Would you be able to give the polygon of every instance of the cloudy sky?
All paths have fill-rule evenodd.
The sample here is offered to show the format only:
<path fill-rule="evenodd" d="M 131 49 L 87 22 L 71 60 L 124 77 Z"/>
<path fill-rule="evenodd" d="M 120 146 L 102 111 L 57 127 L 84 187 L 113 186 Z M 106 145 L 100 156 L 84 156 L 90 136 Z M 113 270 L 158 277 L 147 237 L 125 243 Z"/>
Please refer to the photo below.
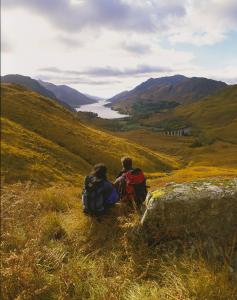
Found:
<path fill-rule="evenodd" d="M 237 0 L 231 0 L 2 0 L 2 23 L 1 46 L 2 74 L 16 73 L 26 75 L 59 84 L 66 84 L 86 93 L 104 97 L 109 97 L 123 90 L 130 89 L 148 78 L 179 74 L 190 76 L 203 76 L 223 80 L 230 83 L 237 83 Z"/>

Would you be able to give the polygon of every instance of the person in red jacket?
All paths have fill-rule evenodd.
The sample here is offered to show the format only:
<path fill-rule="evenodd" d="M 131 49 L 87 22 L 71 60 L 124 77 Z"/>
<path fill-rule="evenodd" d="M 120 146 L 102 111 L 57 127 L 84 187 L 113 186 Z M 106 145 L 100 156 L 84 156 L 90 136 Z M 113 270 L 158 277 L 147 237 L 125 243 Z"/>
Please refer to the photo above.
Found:
<path fill-rule="evenodd" d="M 123 168 L 116 178 L 115 185 L 119 194 L 120 199 L 121 201 L 130 203 L 134 205 L 135 204 L 139 209 L 145 200 L 147 193 L 146 179 L 143 172 L 140 168 L 133 168 L 132 158 L 128 157 L 123 157 L 121 160 L 122 166 Z"/>

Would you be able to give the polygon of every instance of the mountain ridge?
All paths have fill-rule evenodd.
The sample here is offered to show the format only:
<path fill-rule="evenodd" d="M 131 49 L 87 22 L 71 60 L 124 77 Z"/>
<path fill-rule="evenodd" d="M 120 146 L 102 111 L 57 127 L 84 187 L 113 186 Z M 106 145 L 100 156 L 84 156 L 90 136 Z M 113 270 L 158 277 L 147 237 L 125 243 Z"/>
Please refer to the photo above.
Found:
<path fill-rule="evenodd" d="M 73 110 L 81 105 L 90 104 L 97 102 L 97 100 L 89 97 L 75 89 L 72 88 L 66 85 L 56 85 L 49 82 L 45 82 L 41 80 L 34 79 L 29 76 L 27 76 L 16 74 L 10 74 L 1 76 L 1 83 L 8 83 L 17 84 L 37 93 L 41 94 L 43 96 L 48 97 L 58 102 L 70 110 Z"/>
<path fill-rule="evenodd" d="M 39 83 L 36 79 L 34 79 L 29 76 L 22 75 L 16 74 L 9 74 L 7 75 L 1 76 L 1 82 L 4 83 L 8 83 L 17 84 L 23 86 L 28 89 L 36 92 L 42 95 L 43 96 L 48 97 L 55 100 L 58 100 L 55 94 L 50 91 L 41 85 Z"/>
<path fill-rule="evenodd" d="M 82 93 L 75 89 L 63 84 L 64 85 L 56 85 L 52 83 L 43 81 L 42 80 L 38 80 L 39 83 L 44 87 L 55 94 L 58 99 L 66 103 L 72 107 L 75 108 L 79 107 L 80 105 L 91 104 L 97 102 L 97 101 Z"/>
<path fill-rule="evenodd" d="M 9 74 L 7 75 L 1 76 L 1 83 L 3 83 L 16 84 L 25 88 L 31 91 L 33 91 L 45 97 L 47 97 L 59 103 L 65 107 L 70 110 L 72 110 L 71 106 L 57 98 L 55 94 L 40 84 L 37 80 L 30 77 L 31 76 L 27 76 L 16 74 Z"/>
<path fill-rule="evenodd" d="M 175 75 L 173 76 L 169 76 L 157 78 L 151 78 L 137 86 L 130 91 L 116 95 L 109 99 L 110 105 L 113 109 L 118 110 L 124 113 L 139 113 L 139 110 L 135 106 L 139 104 L 144 106 L 144 111 L 147 106 L 151 104 L 156 105 L 163 102 L 173 102 L 178 104 L 182 104 L 196 101 L 201 98 L 212 94 L 222 89 L 228 85 L 223 82 L 205 78 L 203 77 L 193 77 L 189 78 L 182 75 Z"/>

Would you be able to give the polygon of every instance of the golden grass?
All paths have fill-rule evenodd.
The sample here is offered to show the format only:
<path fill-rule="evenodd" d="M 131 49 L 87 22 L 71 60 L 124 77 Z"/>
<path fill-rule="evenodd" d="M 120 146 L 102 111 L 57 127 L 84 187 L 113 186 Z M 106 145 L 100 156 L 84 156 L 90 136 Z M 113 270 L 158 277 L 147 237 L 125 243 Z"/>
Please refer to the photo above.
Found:
<path fill-rule="evenodd" d="M 140 166 L 146 171 L 154 171 L 158 169 L 162 171 L 170 170 L 178 166 L 174 158 L 167 155 L 160 154 L 145 147 L 125 140 L 112 135 L 84 125 L 78 120 L 77 115 L 70 112 L 53 101 L 43 97 L 35 93 L 13 85 L 2 85 L 2 101 L 3 131 L 2 135 L 3 143 L 3 171 L 7 182 L 14 182 L 17 178 L 23 180 L 29 179 L 38 182 L 44 181 L 46 182 L 71 180 L 77 182 L 79 174 L 84 175 L 89 172 L 91 165 L 100 162 L 104 162 L 109 166 L 110 175 L 116 175 L 120 169 L 120 158 L 125 155 L 133 157 L 135 164 Z M 18 166 L 20 169 L 17 173 Z"/>
<path fill-rule="evenodd" d="M 217 139 L 220 140 L 235 143 L 237 143 L 237 85 L 233 85 L 228 87 L 222 91 L 213 95 L 191 104 L 176 108 L 176 115 L 181 116 L 189 120 L 193 124 L 196 129 L 201 130 L 203 137 L 209 141 Z"/>
<path fill-rule="evenodd" d="M 1 299 L 84 299 L 103 300 L 107 299 L 122 300 L 155 299 L 166 300 L 177 299 L 190 300 L 211 299 L 235 300 L 237 293 L 236 284 L 231 279 L 231 273 L 228 264 L 219 262 L 215 260 L 210 261 L 201 254 L 200 246 L 195 248 L 194 243 L 191 248 L 186 245 L 177 247 L 178 243 L 167 242 L 157 246 L 149 246 L 139 227 L 140 216 L 136 214 L 124 213 L 117 207 L 107 216 L 103 218 L 99 222 L 83 215 L 79 197 L 81 189 L 70 186 L 59 186 L 42 190 L 30 185 L 17 185 L 4 187 L 2 195 L 2 218 L 3 231 L 1 249 L 3 261 L 1 276 L 2 280 Z"/>
<path fill-rule="evenodd" d="M 84 175 L 89 172 L 91 165 L 100 161 L 106 162 L 109 167 L 110 175 L 114 176 L 120 170 L 120 157 L 126 154 L 134 158 L 135 165 L 143 168 L 150 178 L 157 172 L 164 174 L 164 181 L 173 179 L 180 181 L 188 179 L 190 171 L 190 180 L 202 177 L 208 177 L 234 174 L 237 167 L 237 145 L 220 141 L 209 145 L 198 147 L 193 147 L 194 137 L 168 137 L 146 130 L 141 130 L 119 133 L 115 136 L 80 123 L 76 116 L 54 102 L 22 88 L 10 85 L 3 85 L 3 113 L 2 150 L 3 174 L 8 182 L 14 182 L 18 180 L 31 180 L 36 182 L 45 183 L 61 181 L 81 182 Z M 184 170 L 176 171 L 170 176 L 171 169 L 184 168 Z M 199 166 L 199 171 L 192 169 Z"/>
<path fill-rule="evenodd" d="M 2 282 L 1 299 L 47 299 L 138 300 L 142 299 L 177 300 L 235 300 L 237 296 L 236 282 L 230 268 L 231 256 L 224 263 L 216 259 L 208 261 L 201 246 L 188 242 L 180 243 L 171 241 L 158 245 L 150 245 L 139 225 L 140 215 L 129 211 L 120 205 L 116 206 L 109 215 L 97 220 L 85 216 L 82 212 L 80 197 L 83 176 L 89 171 L 91 165 L 99 161 L 105 161 L 110 168 L 110 175 L 114 175 L 120 168 L 120 157 L 126 153 L 134 158 L 135 164 L 143 168 L 147 175 L 150 188 L 163 185 L 170 181 L 181 182 L 212 177 L 232 177 L 237 175 L 236 145 L 220 141 L 210 145 L 196 148 L 190 147 L 194 142 L 192 137 L 163 137 L 153 132 L 139 131 L 119 133 L 119 137 L 79 123 L 77 117 L 50 100 L 16 86 L 4 85 L 2 150 L 3 174 L 7 182 L 25 181 L 29 179 L 40 184 L 40 188 L 29 183 L 4 186 L 2 193 L 2 238 L 1 245 L 2 265 L 1 276 Z M 42 183 L 54 185 L 49 188 L 42 188 Z M 172 171 L 177 166 L 182 169 Z M 68 181 L 65 184 L 54 183 Z"/>
<path fill-rule="evenodd" d="M 143 125 L 157 127 L 161 121 L 168 120 L 173 120 L 179 118 L 181 118 L 191 125 L 194 135 L 197 135 L 200 140 L 204 145 L 217 140 L 237 144 L 237 85 L 232 86 L 229 86 L 220 92 L 202 99 L 193 103 L 182 105 L 172 110 L 170 110 L 166 113 L 156 113 L 149 116 L 146 119 L 138 121 Z"/>
<path fill-rule="evenodd" d="M 187 167 L 179 170 L 164 174 L 162 173 L 152 173 L 148 174 L 148 185 L 153 189 L 154 189 L 167 183 L 174 182 L 178 183 L 195 181 L 197 180 L 201 180 L 215 178 L 235 178 L 237 175 L 237 169 L 235 168 L 212 167 L 208 166 L 196 166 L 194 167 Z"/>
<path fill-rule="evenodd" d="M 180 168 L 171 172 L 163 173 L 158 171 L 147 174 L 148 182 L 153 188 L 155 187 L 171 181 L 178 182 L 184 182 L 207 178 L 218 177 L 235 177 L 237 173 L 237 145 L 225 142 L 217 142 L 209 145 L 198 147 L 191 147 L 194 142 L 194 137 L 177 137 L 163 136 L 158 133 L 145 130 L 138 130 L 136 131 L 126 132 L 117 134 L 122 137 L 135 142 L 142 140 L 143 145 L 155 151 L 167 153 L 171 156 L 171 155 L 179 162 Z"/>
<path fill-rule="evenodd" d="M 77 181 L 82 181 L 82 174 L 88 171 L 90 165 L 84 160 L 56 144 L 29 130 L 25 129 L 21 126 L 2 117 L 2 141 L 1 145 L 2 165 L 2 174 L 8 182 L 15 182 L 19 180 L 29 180 L 42 183 L 43 184 L 48 182 L 61 181 L 72 181 L 73 178 L 75 183 Z"/>

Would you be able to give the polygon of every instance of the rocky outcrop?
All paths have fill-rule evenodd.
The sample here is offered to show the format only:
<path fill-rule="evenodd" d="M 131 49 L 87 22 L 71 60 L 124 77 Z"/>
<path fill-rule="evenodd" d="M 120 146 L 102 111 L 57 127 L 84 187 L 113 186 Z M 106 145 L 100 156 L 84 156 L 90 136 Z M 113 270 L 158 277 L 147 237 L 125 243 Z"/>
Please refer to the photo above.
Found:
<path fill-rule="evenodd" d="M 196 238 L 205 240 L 210 239 L 223 243 L 230 242 L 237 238 L 237 178 L 230 180 L 221 180 L 196 182 L 181 184 L 177 184 L 173 183 L 148 194 L 146 201 L 146 210 L 141 221 L 144 229 L 149 237 L 158 241 L 165 239 L 181 238 Z"/>

